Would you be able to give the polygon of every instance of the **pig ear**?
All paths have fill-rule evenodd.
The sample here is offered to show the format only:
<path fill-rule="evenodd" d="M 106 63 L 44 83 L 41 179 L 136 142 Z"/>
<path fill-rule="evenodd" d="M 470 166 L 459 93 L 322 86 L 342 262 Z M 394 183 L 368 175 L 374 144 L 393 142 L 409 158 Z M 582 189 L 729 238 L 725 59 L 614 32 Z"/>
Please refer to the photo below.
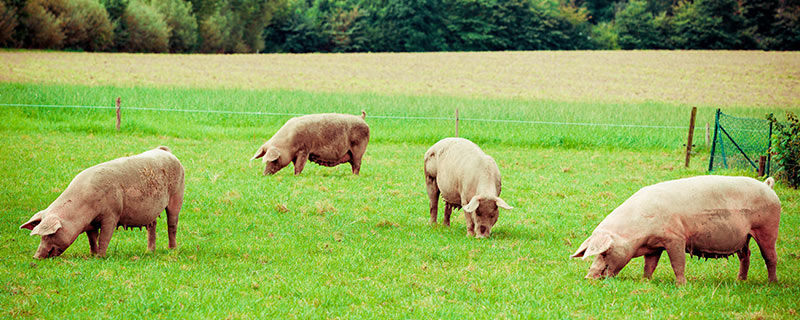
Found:
<path fill-rule="evenodd" d="M 60 218 L 51 214 L 50 216 L 44 218 L 41 223 L 31 230 L 30 235 L 39 235 L 43 236 L 52 234 L 58 231 L 62 226 Z"/>
<path fill-rule="evenodd" d="M 496 205 L 501 208 L 509 210 L 511 210 L 514 208 L 509 205 L 502 199 L 498 197 L 497 199 L 496 197 Z"/>
<path fill-rule="evenodd" d="M 467 205 L 463 206 L 463 210 L 467 212 L 475 212 L 479 205 L 479 200 L 478 196 L 474 196 Z"/>
<path fill-rule="evenodd" d="M 613 242 L 613 240 L 609 234 L 601 234 L 592 237 L 592 241 L 590 241 L 586 250 L 584 254 L 584 259 L 591 256 L 601 254 L 609 250 Z"/>
<path fill-rule="evenodd" d="M 24 229 L 33 230 L 42 220 L 42 216 L 43 218 L 44 211 L 39 211 L 29 219 L 30 220 L 20 226 L 20 229 Z"/>
<path fill-rule="evenodd" d="M 573 258 L 577 258 L 581 257 L 585 259 L 591 256 L 601 254 L 609 250 L 613 242 L 613 240 L 609 234 L 600 234 L 596 235 L 593 235 L 584 241 L 579 248 L 574 254 L 569 257 Z"/>
<path fill-rule="evenodd" d="M 582 243 L 575 253 L 570 256 L 570 258 L 577 258 L 584 257 L 584 254 L 588 247 L 590 240 L 591 242 L 592 237 L 589 237 Z"/>
<path fill-rule="evenodd" d="M 262 157 L 266 154 L 266 150 L 265 145 L 262 145 L 257 151 L 254 155 L 250 160 L 251 161 Z"/>
<path fill-rule="evenodd" d="M 280 153 L 278 149 L 275 147 L 269 147 L 266 152 L 265 156 L 262 160 L 264 163 L 276 160 L 280 157 Z"/>

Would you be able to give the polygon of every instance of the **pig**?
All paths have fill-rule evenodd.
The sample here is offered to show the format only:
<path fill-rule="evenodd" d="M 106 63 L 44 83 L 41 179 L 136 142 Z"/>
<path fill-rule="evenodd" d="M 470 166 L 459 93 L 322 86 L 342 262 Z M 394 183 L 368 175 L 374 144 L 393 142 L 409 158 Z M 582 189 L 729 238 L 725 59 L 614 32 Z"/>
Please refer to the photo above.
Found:
<path fill-rule="evenodd" d="M 41 235 L 41 241 L 34 257 L 38 259 L 59 256 L 72 244 L 81 233 L 85 232 L 88 237 L 91 253 L 101 257 L 105 256 L 114 230 L 120 226 L 127 228 L 145 226 L 148 233 L 148 251 L 155 251 L 156 226 L 157 218 L 166 208 L 169 242 L 169 249 L 175 248 L 178 217 L 183 202 L 184 188 L 184 168 L 168 147 L 163 146 L 134 156 L 120 158 L 96 165 L 80 172 L 50 206 L 32 216 L 29 221 L 20 226 L 21 229 L 29 229 L 31 235 Z"/>
<path fill-rule="evenodd" d="M 501 177 L 498 167 L 493 158 L 484 153 L 477 145 L 467 139 L 459 138 L 446 138 L 439 141 L 427 150 L 424 157 L 424 171 L 426 182 L 426 187 L 430 203 L 430 221 L 432 225 L 437 223 L 439 195 L 445 202 L 444 220 L 443 224 L 449 227 L 452 209 L 463 208 L 467 230 L 467 236 L 473 236 L 477 238 L 485 238 L 489 236 L 492 228 L 498 220 L 499 208 L 512 209 L 504 200 L 499 197 L 501 190 Z"/>
<path fill-rule="evenodd" d="M 265 143 L 257 151 L 250 161 L 263 157 L 262 162 L 266 164 L 263 175 L 273 175 L 291 162 L 294 164 L 294 174 L 299 176 L 308 160 L 323 166 L 332 167 L 346 162 L 350 163 L 353 174 L 358 175 L 361 167 L 361 162 L 369 140 L 369 127 L 364 120 L 366 113 L 362 110 L 361 116 L 331 113 L 306 115 L 290 119 Z"/>
<path fill-rule="evenodd" d="M 597 256 L 585 278 L 595 278 L 614 277 L 634 257 L 644 256 L 644 278 L 651 278 L 662 252 L 667 251 L 676 279 L 676 285 L 686 284 L 685 271 L 686 253 L 703 258 L 723 258 L 736 253 L 740 261 L 738 279 L 746 280 L 750 262 L 749 239 L 754 238 L 765 261 L 770 282 L 777 282 L 776 269 L 777 259 L 775 247 L 779 228 L 781 204 L 773 189 L 774 179 L 770 177 L 762 183 L 752 178 L 708 175 L 663 182 L 642 188 L 609 214 L 571 256 L 572 258 Z"/>

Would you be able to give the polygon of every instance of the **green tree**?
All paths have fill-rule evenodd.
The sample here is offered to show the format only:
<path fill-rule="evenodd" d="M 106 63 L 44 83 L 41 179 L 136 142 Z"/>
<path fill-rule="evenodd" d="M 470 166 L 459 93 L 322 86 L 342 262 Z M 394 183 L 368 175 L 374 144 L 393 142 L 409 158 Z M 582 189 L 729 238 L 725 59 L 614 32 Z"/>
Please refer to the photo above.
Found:
<path fill-rule="evenodd" d="M 65 36 L 64 43 L 64 47 L 80 49 L 91 51 L 100 51 L 105 50 L 111 47 L 113 43 L 113 28 L 105 8 L 96 0 L 68 0 L 61 3 L 61 13 L 59 16 L 60 25 Z"/>
<path fill-rule="evenodd" d="M 117 45 L 121 51 L 136 52 L 167 52 L 169 48 L 169 36 L 170 30 L 163 15 L 156 9 L 152 6 L 140 0 L 134 0 L 129 3 L 119 21 L 121 34 L 120 41 Z"/>
<path fill-rule="evenodd" d="M 23 41 L 26 46 L 31 48 L 58 49 L 62 49 L 65 36 L 62 30 L 57 15 L 52 11 L 53 7 L 50 0 L 32 0 L 27 2 L 22 11 L 22 26 L 26 30 L 24 33 L 26 37 Z"/>
<path fill-rule="evenodd" d="M 177 52 L 185 52 L 194 51 L 198 36 L 198 28 L 196 19 L 192 11 L 191 3 L 180 0 L 154 0 L 153 4 L 158 10 L 165 17 L 165 21 L 171 31 L 169 38 L 169 51 L 174 53 Z"/>
<path fill-rule="evenodd" d="M 737 0 L 697 0 L 693 2 L 683 2 L 675 11 L 675 15 L 673 19 L 674 33 L 672 41 L 678 48 L 687 49 L 741 49 L 745 42 L 742 33 L 744 22 Z"/>
<path fill-rule="evenodd" d="M 616 14 L 615 25 L 617 29 L 619 37 L 619 46 L 623 49 L 648 49 L 658 47 L 663 40 L 659 39 L 653 15 L 647 9 L 647 1 L 631 0 L 625 8 Z"/>
<path fill-rule="evenodd" d="M 18 24 L 18 21 L 16 13 L 16 8 L 12 6 L 7 6 L 5 1 L 0 0 L 0 46 L 9 46 L 13 44 L 14 40 L 13 38 L 14 30 Z"/>
<path fill-rule="evenodd" d="M 800 50 L 800 0 L 785 0 L 782 5 L 777 11 L 775 16 L 776 20 L 773 22 L 769 40 L 766 45 L 769 48 L 779 50 Z"/>

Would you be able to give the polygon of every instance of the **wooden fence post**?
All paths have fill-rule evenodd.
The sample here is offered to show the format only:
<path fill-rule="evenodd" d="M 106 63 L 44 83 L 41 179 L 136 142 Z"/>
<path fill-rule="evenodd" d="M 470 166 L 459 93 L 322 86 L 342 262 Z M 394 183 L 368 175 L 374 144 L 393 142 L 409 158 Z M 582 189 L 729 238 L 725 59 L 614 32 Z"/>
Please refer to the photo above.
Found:
<path fill-rule="evenodd" d="M 762 178 L 765 174 L 766 162 L 767 157 L 763 155 L 759 158 L 758 176 Z"/>
<path fill-rule="evenodd" d="M 120 130 L 121 120 L 120 100 L 120 97 L 119 96 L 116 100 L 116 116 L 117 120 L 116 125 L 116 130 L 118 131 Z"/>
<path fill-rule="evenodd" d="M 685 167 L 688 168 L 689 166 L 690 159 L 692 146 L 693 135 L 695 124 L 696 115 L 697 109 L 698 108 L 694 107 L 692 109 L 688 137 L 686 147 L 685 163 Z"/>
<path fill-rule="evenodd" d="M 459 136 L 458 132 L 459 124 L 459 110 L 460 109 L 456 108 L 455 115 L 455 137 L 457 137 Z"/>

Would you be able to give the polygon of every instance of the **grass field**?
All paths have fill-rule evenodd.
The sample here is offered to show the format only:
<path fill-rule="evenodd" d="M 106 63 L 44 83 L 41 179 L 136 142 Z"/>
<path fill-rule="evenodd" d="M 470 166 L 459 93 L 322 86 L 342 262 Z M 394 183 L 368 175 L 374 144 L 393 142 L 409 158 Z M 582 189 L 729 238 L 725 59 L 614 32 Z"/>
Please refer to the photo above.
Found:
<path fill-rule="evenodd" d="M 518 53 L 528 58 L 582 61 L 539 72 L 568 76 L 551 84 L 584 89 L 604 83 L 583 77 L 581 66 L 602 65 L 609 79 L 625 79 L 632 69 L 658 83 L 665 74 L 684 74 L 687 80 L 663 91 L 684 90 L 686 100 L 673 100 L 654 94 L 641 99 L 608 89 L 571 95 L 543 89 L 543 96 L 508 93 L 512 90 L 528 92 L 536 83 L 513 90 L 503 84 L 517 74 L 503 67 L 515 53 L 475 54 L 192 56 L 17 52 L 0 52 L 0 59 L 11 72 L 0 75 L 0 103 L 110 106 L 115 96 L 123 99 L 123 127 L 114 131 L 114 110 L 0 107 L 0 209 L 0 318 L 533 318 L 796 318 L 800 307 L 800 194 L 779 184 L 775 188 L 784 205 L 778 247 L 778 284 L 767 283 L 765 265 L 754 242 L 750 279 L 737 282 L 738 258 L 687 261 L 687 286 L 676 287 L 666 254 L 650 282 L 641 278 L 643 259 L 634 259 L 616 278 L 599 281 L 583 280 L 591 262 L 567 258 L 607 214 L 639 188 L 660 181 L 706 173 L 708 148 L 700 141 L 690 169 L 683 168 L 684 128 L 687 124 L 690 104 L 699 106 L 699 123 L 713 122 L 713 110 L 718 107 L 734 115 L 761 117 L 767 112 L 799 111 L 797 53 L 678 52 Z M 40 239 L 17 227 L 56 198 L 78 172 L 96 163 L 145 151 L 160 145 L 168 145 L 186 168 L 186 196 L 179 223 L 177 250 L 166 250 L 166 222 L 160 218 L 156 252 L 146 252 L 146 231 L 120 229 L 114 233 L 106 258 L 92 258 L 84 234 L 61 257 L 44 260 L 31 259 Z M 669 128 L 622 127 L 461 121 L 459 135 L 477 142 L 498 161 L 503 178 L 503 198 L 516 209 L 502 212 L 490 239 L 466 238 L 463 216 L 459 210 L 451 227 L 429 226 L 421 157 L 432 143 L 453 133 L 453 121 L 388 119 L 369 116 L 450 117 L 456 107 L 464 118 L 665 126 Z M 367 111 L 372 134 L 360 176 L 352 176 L 347 165 L 331 168 L 308 165 L 301 176 L 294 176 L 290 166 L 274 176 L 261 176 L 262 164 L 246 160 L 289 116 L 128 111 L 125 107 L 302 113 Z M 473 81 L 492 83 L 478 88 L 492 94 L 420 89 L 404 77 L 410 64 L 423 64 L 425 78 L 460 83 L 464 71 L 446 61 L 468 58 L 494 75 L 471 74 Z M 225 82 L 238 76 L 259 84 L 241 62 L 257 59 L 260 70 L 273 69 L 274 85 L 259 88 Z M 343 68 L 336 77 L 316 77 L 310 66 L 352 59 L 372 60 L 371 68 Z M 673 65 L 653 70 L 639 64 L 625 65 L 626 55 L 662 56 Z M 103 79 L 98 75 L 130 59 L 159 66 L 155 71 L 137 67 Z M 366 81 L 358 88 L 338 85 L 339 77 L 358 74 L 357 80 L 386 77 L 385 82 Z M 692 69 L 699 56 L 711 59 L 708 70 L 729 70 L 712 76 Z M 710 83 L 723 76 L 763 82 L 744 89 L 730 81 Z M 204 70 L 181 65 L 213 59 L 215 66 Z M 183 81 L 187 69 L 210 74 Z M 619 80 L 607 86 L 637 86 L 636 81 Z M 643 93 L 660 91 L 642 83 Z M 773 95 L 769 103 L 751 98 Z M 704 86 L 678 88 L 696 81 Z M 700 124 L 695 136 L 702 137 L 705 128 Z"/>

